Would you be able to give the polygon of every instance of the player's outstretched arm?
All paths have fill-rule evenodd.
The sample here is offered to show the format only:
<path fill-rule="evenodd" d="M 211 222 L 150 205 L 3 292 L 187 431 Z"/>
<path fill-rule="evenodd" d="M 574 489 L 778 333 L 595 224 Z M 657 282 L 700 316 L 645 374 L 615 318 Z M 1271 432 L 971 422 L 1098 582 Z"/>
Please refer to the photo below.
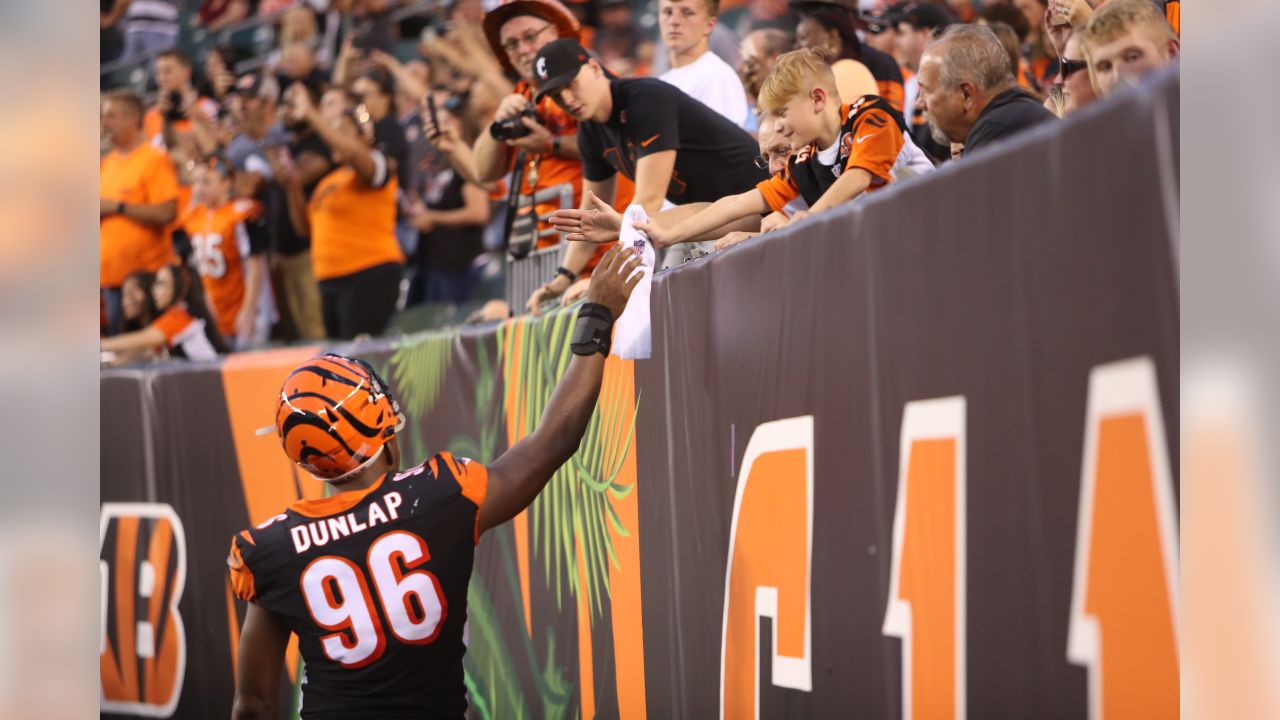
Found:
<path fill-rule="evenodd" d="M 236 672 L 236 690 L 231 720 L 274 720 L 279 717 L 277 705 L 282 666 L 290 632 L 283 619 L 253 603 L 249 603 L 239 645 Z"/>
<path fill-rule="evenodd" d="M 486 497 L 479 511 L 478 527 L 481 532 L 506 522 L 528 506 L 551 478 L 554 472 L 576 452 L 595 408 L 600 389 L 612 322 L 621 315 L 643 272 L 635 272 L 641 259 L 631 250 L 615 246 L 606 253 L 592 275 L 585 305 L 580 311 L 579 330 L 574 334 L 575 352 L 564 375 L 557 385 L 535 430 L 494 461 L 488 468 L 488 485 Z M 576 354 L 583 326 L 589 330 L 594 326 L 597 339 L 603 334 L 604 344 L 601 351 L 586 355 Z M 608 313 L 607 325 L 598 314 Z"/>

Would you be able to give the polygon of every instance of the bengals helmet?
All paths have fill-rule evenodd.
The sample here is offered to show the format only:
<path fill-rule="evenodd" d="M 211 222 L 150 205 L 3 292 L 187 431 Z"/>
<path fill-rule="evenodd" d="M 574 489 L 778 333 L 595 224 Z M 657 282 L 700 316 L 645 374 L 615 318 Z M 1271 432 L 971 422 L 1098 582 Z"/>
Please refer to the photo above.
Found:
<path fill-rule="evenodd" d="M 405 419 L 385 383 L 367 362 L 334 354 L 326 354 L 303 363 L 290 374 L 282 386 L 276 413 L 276 427 L 286 455 L 318 479 L 330 482 L 339 481 L 370 465 L 380 455 L 384 445 L 404 427 Z"/>

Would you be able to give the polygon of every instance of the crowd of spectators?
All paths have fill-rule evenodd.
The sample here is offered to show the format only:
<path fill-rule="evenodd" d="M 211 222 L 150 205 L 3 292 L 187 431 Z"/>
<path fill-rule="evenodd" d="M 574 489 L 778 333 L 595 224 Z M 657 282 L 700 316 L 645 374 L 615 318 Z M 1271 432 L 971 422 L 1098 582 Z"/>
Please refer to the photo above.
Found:
<path fill-rule="evenodd" d="M 111 363 L 168 356 L 198 359 L 273 343 L 381 335 L 398 314 L 425 303 L 480 306 L 473 318 L 496 319 L 578 299 L 604 242 L 617 238 L 626 206 L 640 204 L 650 220 L 639 226 L 672 264 L 725 248 L 966 158 L 1036 125 L 1070 115 L 1178 59 L 1179 0 L 589 0 L 457 0 L 446 6 L 382 0 L 203 0 L 103 0 L 104 52 L 148 65 L 147 92 L 108 87 L 102 98 L 101 231 L 102 350 Z M 534 250 L 559 254 L 559 266 L 530 297 L 509 307 L 491 281 L 504 256 L 520 257 Z M 184 17 L 214 38 L 257 22 L 272 29 L 275 44 L 249 52 L 229 44 L 187 44 Z"/>

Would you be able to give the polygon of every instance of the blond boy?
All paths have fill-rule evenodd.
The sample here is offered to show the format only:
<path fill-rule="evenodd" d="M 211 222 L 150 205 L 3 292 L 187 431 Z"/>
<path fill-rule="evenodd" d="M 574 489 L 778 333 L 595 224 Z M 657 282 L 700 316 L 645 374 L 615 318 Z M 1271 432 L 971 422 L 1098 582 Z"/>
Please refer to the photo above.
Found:
<path fill-rule="evenodd" d="M 1176 61 L 1180 50 L 1179 40 L 1168 20 L 1146 0 L 1112 0 L 1094 13 L 1084 30 L 1084 47 L 1099 95 L 1105 97 L 1123 83 L 1135 81 Z"/>
<path fill-rule="evenodd" d="M 796 151 L 783 171 L 745 192 L 721 198 L 707 208 L 668 227 L 656 221 L 640 227 L 659 248 L 696 240 L 706 233 L 739 220 L 773 211 L 789 216 L 789 223 L 831 208 L 911 175 L 932 171 L 933 166 L 909 138 L 903 118 L 881 97 L 866 94 L 851 104 L 842 104 L 832 71 L 822 55 L 807 49 L 783 54 L 761 88 L 758 107 L 762 115 L 773 118 L 776 133 Z"/>

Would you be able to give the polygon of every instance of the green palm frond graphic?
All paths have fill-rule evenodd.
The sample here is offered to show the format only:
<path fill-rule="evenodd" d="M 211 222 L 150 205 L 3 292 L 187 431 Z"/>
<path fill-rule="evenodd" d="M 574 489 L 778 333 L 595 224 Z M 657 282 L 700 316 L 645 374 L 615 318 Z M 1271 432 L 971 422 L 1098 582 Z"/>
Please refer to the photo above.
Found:
<path fill-rule="evenodd" d="M 389 381 L 395 389 L 403 411 L 412 417 L 426 417 L 438 400 L 452 356 L 452 344 L 456 336 L 451 334 L 433 334 L 407 338 L 395 351 L 390 358 L 391 375 Z"/>
<path fill-rule="evenodd" d="M 578 453 L 556 473 L 530 509 L 532 549 L 541 556 L 545 583 L 554 588 L 558 607 L 563 607 L 565 591 L 573 598 L 585 589 L 591 601 L 592 619 L 602 615 L 604 599 L 610 594 L 607 562 L 618 567 L 611 530 L 623 536 L 630 535 L 607 497 L 625 498 L 634 488 L 616 481 L 635 434 L 635 412 L 624 418 L 622 386 L 605 386 Z M 516 340 L 518 390 L 506 389 L 522 393 L 523 427 L 535 428 L 556 383 L 566 369 L 571 356 L 569 341 L 576 315 L 577 307 L 559 311 L 538 321 L 523 320 L 523 331 Z M 579 576 L 575 537 L 581 539 L 585 571 Z M 505 333 L 515 332 L 513 324 L 500 329 L 499 347 L 507 347 Z"/>

